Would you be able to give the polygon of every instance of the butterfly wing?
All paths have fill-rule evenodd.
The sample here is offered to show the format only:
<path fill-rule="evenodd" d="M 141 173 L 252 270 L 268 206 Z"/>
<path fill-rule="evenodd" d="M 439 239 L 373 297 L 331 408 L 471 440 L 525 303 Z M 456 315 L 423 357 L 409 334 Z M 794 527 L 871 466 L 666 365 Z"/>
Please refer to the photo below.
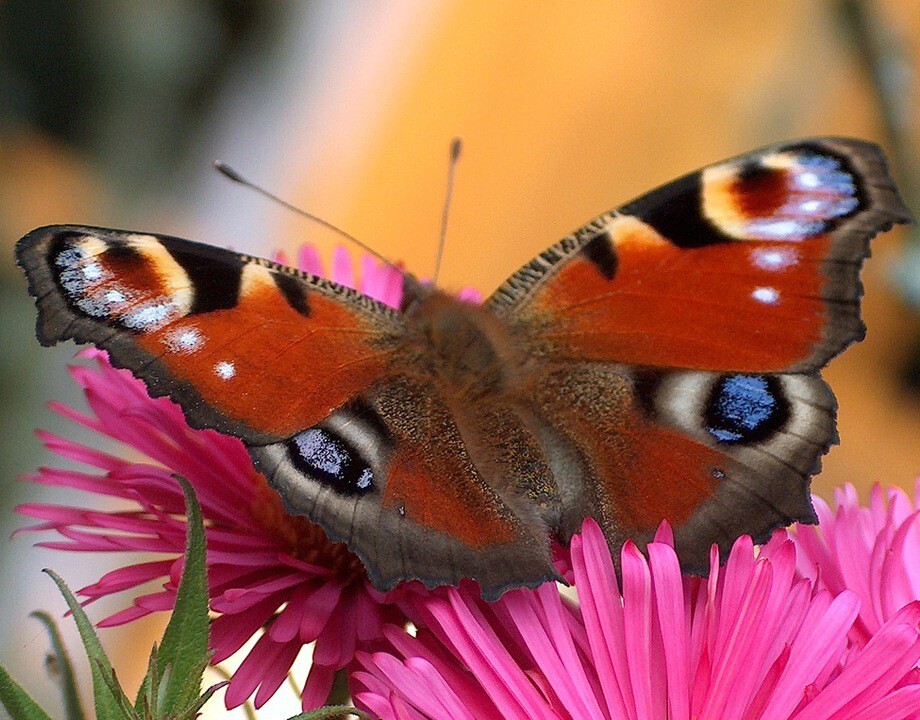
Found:
<path fill-rule="evenodd" d="M 156 395 L 168 395 L 182 407 L 190 423 L 241 437 L 254 460 L 291 510 L 321 524 L 332 539 L 345 541 L 362 558 L 377 588 L 390 589 L 401 579 L 419 578 L 430 585 L 458 582 L 466 576 L 480 581 L 484 594 L 493 598 L 509 587 L 538 584 L 558 576 L 550 560 L 545 522 L 515 492 L 499 493 L 488 485 L 470 459 L 452 413 L 424 377 L 407 378 L 404 371 L 413 364 L 412 349 L 405 346 L 405 317 L 385 305 L 335 283 L 263 260 L 177 238 L 79 226 L 55 226 L 35 230 L 17 244 L 17 258 L 27 275 L 39 312 L 37 335 L 45 346 L 68 338 L 107 349 L 114 364 L 130 369 Z"/>
<path fill-rule="evenodd" d="M 143 379 L 153 395 L 167 395 L 180 404 L 192 424 L 235 435 L 251 444 L 283 439 L 324 419 L 331 411 L 367 389 L 384 373 L 404 323 L 399 313 L 380 303 L 327 280 L 288 269 L 263 260 L 182 239 L 89 227 L 55 226 L 34 230 L 17 244 L 17 259 L 26 272 L 39 312 L 37 335 L 45 346 L 68 338 L 107 349 L 113 362 Z"/>
<path fill-rule="evenodd" d="M 536 397 L 545 423 L 575 458 L 574 471 L 558 475 L 563 498 L 576 492 L 580 505 L 566 514 L 559 531 L 563 539 L 580 530 L 582 518 L 589 514 L 599 522 L 614 549 L 631 537 L 641 543 L 650 539 L 665 518 L 674 529 L 675 545 L 684 568 L 701 574 L 708 570 L 710 546 L 717 542 L 724 557 L 738 536 L 749 533 L 758 543 L 766 540 L 772 530 L 796 521 L 816 522 L 809 496 L 808 480 L 818 469 L 820 457 L 835 438 L 835 402 L 829 387 L 815 375 L 764 375 L 645 369 L 592 363 L 559 366 L 547 374 Z"/>
<path fill-rule="evenodd" d="M 867 142 L 839 139 L 815 139 L 766 148 L 687 175 L 589 223 L 524 266 L 493 294 L 488 305 L 509 323 L 519 340 L 548 365 L 539 400 L 545 424 L 578 459 L 580 471 L 569 475 L 588 496 L 589 508 L 569 513 L 560 534 L 576 532 L 584 513 L 599 517 L 614 548 L 627 537 L 649 538 L 662 518 L 670 520 L 684 567 L 703 571 L 713 541 L 726 548 L 743 532 L 763 541 L 772 529 L 795 521 L 814 522 L 807 484 L 830 444 L 836 441 L 834 397 L 816 370 L 865 333 L 858 310 L 861 291 L 858 274 L 872 236 L 910 218 L 889 177 L 881 150 Z"/>
<path fill-rule="evenodd" d="M 898 196 L 878 146 L 857 140 L 817 139 L 766 148 L 687 175 L 594 220 L 542 253 L 509 278 L 488 300 L 491 308 L 514 324 L 534 352 L 562 360 L 592 360 L 661 367 L 748 372 L 814 372 L 865 332 L 858 312 L 861 290 L 858 274 L 871 237 L 909 219 L 909 213 Z"/>

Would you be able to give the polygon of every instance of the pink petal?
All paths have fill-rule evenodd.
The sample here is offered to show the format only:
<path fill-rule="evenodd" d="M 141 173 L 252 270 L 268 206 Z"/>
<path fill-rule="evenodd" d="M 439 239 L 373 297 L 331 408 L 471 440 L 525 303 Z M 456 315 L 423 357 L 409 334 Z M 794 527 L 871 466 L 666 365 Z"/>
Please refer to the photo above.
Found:
<path fill-rule="evenodd" d="M 681 574 L 678 559 L 672 547 L 673 539 L 671 535 L 671 543 L 654 542 L 648 545 L 649 560 L 654 584 L 655 605 L 661 626 L 661 633 L 667 640 L 664 645 L 667 680 L 669 716 L 672 720 L 689 720 L 690 707 L 689 702 L 689 651 L 686 628 L 687 616 L 685 609 Z"/>
<path fill-rule="evenodd" d="M 300 246 L 297 257 L 297 267 L 301 270 L 316 276 L 326 277 L 322 262 L 316 247 L 311 244 L 305 244 Z"/>
<path fill-rule="evenodd" d="M 225 660 L 236 652 L 265 624 L 278 608 L 277 598 L 269 597 L 264 601 L 240 613 L 232 615 L 223 615 L 217 618 L 212 622 L 209 643 L 213 651 L 212 663 L 218 663 Z"/>
<path fill-rule="evenodd" d="M 312 592 L 309 599 L 310 611 L 302 615 L 299 626 L 299 636 L 305 642 L 309 642 L 317 638 L 329 622 L 340 601 L 344 589 L 341 584 L 332 582 L 324 582 Z"/>
<path fill-rule="evenodd" d="M 272 688 L 269 696 L 279 687 L 297 654 L 300 648 L 300 644 L 280 645 L 272 640 L 267 634 L 263 634 L 235 672 L 226 691 L 225 704 L 229 710 L 241 705 L 248 699 L 260 684 L 267 681 Z M 257 708 L 268 699 L 263 696 L 261 704 L 258 697 L 256 701 Z M 295 648 L 291 653 L 291 645 Z M 279 680 L 279 669 L 281 676 Z"/>
<path fill-rule="evenodd" d="M 78 594 L 89 597 L 98 597 L 133 588 L 155 579 L 169 575 L 171 566 L 175 563 L 175 560 L 162 560 L 135 564 L 117 569 L 109 572 L 104 575 L 95 583 L 78 590 Z"/>
<path fill-rule="evenodd" d="M 316 709 L 324 705 L 332 689 L 335 673 L 335 669 L 313 663 L 311 667 L 303 689 L 302 698 L 302 709 L 306 712 Z"/>
<path fill-rule="evenodd" d="M 317 638 L 313 657 L 313 662 L 338 669 L 344 667 L 353 657 L 356 645 L 355 618 L 352 610 L 353 598 L 350 593 L 342 597 L 337 607 L 338 613 L 330 616 Z"/>
<path fill-rule="evenodd" d="M 848 664 L 837 678 L 830 683 L 817 697 L 795 716 L 795 720 L 826 720 L 845 708 L 855 710 L 858 703 L 867 706 L 878 699 L 898 681 L 920 658 L 920 638 L 917 631 L 917 623 L 920 618 L 920 602 L 908 606 L 880 630 L 869 642 L 852 663 Z"/>
<path fill-rule="evenodd" d="M 801 700 L 803 689 L 815 680 L 823 668 L 838 654 L 842 652 L 846 633 L 859 612 L 859 601 L 854 593 L 845 592 L 832 601 L 825 612 L 820 605 L 814 605 L 808 613 L 789 653 L 789 660 L 762 714 L 762 720 L 786 720 Z"/>
<path fill-rule="evenodd" d="M 337 283 L 351 288 L 355 288 L 354 270 L 350 253 L 343 246 L 337 246 L 334 251 L 332 265 L 332 280 Z"/>
<path fill-rule="evenodd" d="M 598 718 L 602 715 L 576 651 L 570 634 L 565 631 L 566 624 L 558 591 L 553 584 L 545 584 L 533 592 L 524 590 L 508 592 L 502 599 L 509 612 L 509 617 L 516 625 L 543 675 L 549 682 L 562 704 L 577 716 L 587 718 Z"/>
<path fill-rule="evenodd" d="M 623 622 L 623 612 L 610 553 L 602 533 L 596 522 L 589 518 L 584 523 L 582 534 L 572 538 L 571 546 L 573 566 L 589 643 L 598 672 L 607 705 L 614 717 L 633 718 L 634 703 L 629 678 L 628 663 L 625 654 L 625 632 Z"/>
<path fill-rule="evenodd" d="M 552 716 L 536 694 L 532 685 L 496 637 L 474 605 L 468 602 L 453 588 L 446 588 L 450 604 L 446 606 L 439 602 L 430 603 L 429 609 L 434 618 L 441 626 L 443 634 L 449 636 L 460 652 L 466 663 L 476 675 L 501 712 L 514 717 L 520 715 L 551 720 Z"/>
<path fill-rule="evenodd" d="M 866 706 L 861 710 L 844 716 L 845 720 L 877 720 L 881 719 L 896 720 L 903 718 L 914 718 L 916 713 L 920 712 L 920 686 L 915 685 L 907 687 L 903 687 L 887 695 L 874 703 Z"/>
<path fill-rule="evenodd" d="M 629 541 L 622 547 L 621 556 L 623 579 L 623 599 L 625 627 L 625 650 L 629 659 L 630 681 L 638 720 L 654 720 L 654 707 L 651 683 L 650 661 L 651 631 L 651 575 L 645 559 L 633 543 Z"/>

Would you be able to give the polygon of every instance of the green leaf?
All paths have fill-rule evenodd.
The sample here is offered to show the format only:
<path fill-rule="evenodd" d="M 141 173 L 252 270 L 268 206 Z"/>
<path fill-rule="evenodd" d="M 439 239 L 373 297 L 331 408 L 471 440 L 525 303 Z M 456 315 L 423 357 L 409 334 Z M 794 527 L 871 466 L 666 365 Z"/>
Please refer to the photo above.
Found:
<path fill-rule="evenodd" d="M 118 680 L 114 669 L 110 666 L 107 667 L 98 660 L 93 660 L 90 664 L 95 664 L 98 668 L 103 680 L 118 703 L 119 709 L 121 716 L 127 720 L 140 720 L 134 709 L 131 705 Z"/>
<path fill-rule="evenodd" d="M 192 488 L 185 478 L 176 475 L 185 495 L 188 532 L 184 564 L 175 606 L 156 655 L 157 669 L 162 687 L 156 689 L 156 706 L 158 716 L 178 716 L 195 703 L 201 692 L 201 680 L 209 659 L 208 646 L 208 590 L 206 570 L 206 544 L 201 510 Z M 138 700 L 148 692 L 142 684 Z"/>
<path fill-rule="evenodd" d="M 96 720 L 119 720 L 123 717 L 118 701 L 111 691 L 101 670 L 106 669 L 112 673 L 111 665 L 89 620 L 79 603 L 62 578 L 52 570 L 46 568 L 44 572 L 49 575 L 56 584 L 64 597 L 77 625 L 85 649 L 89 659 L 93 682 Z"/>
<path fill-rule="evenodd" d="M 157 645 L 153 644 L 148 660 L 147 670 L 141 683 L 135 703 L 135 711 L 142 717 L 154 717 L 156 713 L 155 701 L 156 691 L 159 686 L 160 681 L 157 664 Z"/>
<path fill-rule="evenodd" d="M 56 624 L 52 617 L 45 611 L 36 611 L 30 614 L 41 622 L 45 627 L 48 633 L 52 648 L 53 656 L 57 664 L 57 671 L 60 675 L 60 682 L 66 720 L 86 720 L 80 697 L 70 656 L 63 642 Z"/>
<path fill-rule="evenodd" d="M 50 718 L 44 711 L 8 673 L 4 667 L 0 664 L 0 701 L 13 720 L 50 720 Z"/>
<path fill-rule="evenodd" d="M 339 705 L 337 706 L 328 706 L 293 716 L 288 720 L 337 720 L 346 716 L 351 715 L 357 716 L 363 720 L 373 720 L 373 718 L 365 712 L 353 707 Z"/>
<path fill-rule="evenodd" d="M 194 720 L 204 705 L 208 702 L 215 692 L 228 684 L 228 682 L 224 681 L 215 684 L 206 689 L 196 701 L 193 705 L 188 708 L 182 715 L 178 716 L 175 720 Z"/>

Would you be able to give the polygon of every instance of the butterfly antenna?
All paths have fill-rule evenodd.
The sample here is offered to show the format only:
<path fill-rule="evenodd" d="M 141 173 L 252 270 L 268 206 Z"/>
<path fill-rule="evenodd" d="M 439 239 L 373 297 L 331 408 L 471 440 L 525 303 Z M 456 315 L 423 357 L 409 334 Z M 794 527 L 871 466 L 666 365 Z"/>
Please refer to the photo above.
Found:
<path fill-rule="evenodd" d="M 214 164 L 215 169 L 229 180 L 255 191 L 260 194 L 288 209 L 334 232 L 347 239 L 391 268 L 405 275 L 405 270 L 347 232 L 327 221 L 289 203 L 240 175 L 237 171 L 218 159 Z"/>
<path fill-rule="evenodd" d="M 451 141 L 446 195 L 442 213 L 442 217 L 441 228 L 434 271 L 433 275 L 432 284 L 436 286 L 439 275 L 445 245 L 447 225 L 453 189 L 455 170 L 459 160 L 462 148 L 462 139 L 458 137 Z"/>

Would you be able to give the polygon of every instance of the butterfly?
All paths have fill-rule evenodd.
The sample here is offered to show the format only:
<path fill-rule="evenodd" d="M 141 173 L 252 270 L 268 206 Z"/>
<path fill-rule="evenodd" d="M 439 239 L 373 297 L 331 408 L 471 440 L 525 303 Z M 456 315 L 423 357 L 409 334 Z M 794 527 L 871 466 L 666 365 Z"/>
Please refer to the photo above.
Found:
<path fill-rule="evenodd" d="M 859 274 L 871 237 L 909 219 L 877 146 L 858 140 L 819 137 L 765 148 L 694 171 L 589 222 L 518 269 L 481 305 L 471 304 L 406 275 L 403 304 L 399 311 L 329 280 L 258 258 L 169 236 L 69 225 L 38 228 L 19 241 L 16 251 L 38 309 L 37 337 L 44 346 L 66 339 L 95 344 L 145 382 L 152 396 L 168 396 L 181 406 L 190 424 L 237 436 L 291 513 L 306 516 L 361 557 L 373 585 L 384 591 L 413 578 L 430 587 L 474 579 L 489 600 L 510 589 L 561 579 L 551 559 L 550 537 L 566 544 L 588 516 L 597 520 L 614 552 L 628 539 L 648 543 L 663 520 L 669 521 L 683 569 L 704 573 L 713 543 L 724 552 L 743 533 L 763 542 L 778 526 L 816 522 L 808 484 L 836 435 L 836 400 L 818 370 L 862 335 Z"/>

